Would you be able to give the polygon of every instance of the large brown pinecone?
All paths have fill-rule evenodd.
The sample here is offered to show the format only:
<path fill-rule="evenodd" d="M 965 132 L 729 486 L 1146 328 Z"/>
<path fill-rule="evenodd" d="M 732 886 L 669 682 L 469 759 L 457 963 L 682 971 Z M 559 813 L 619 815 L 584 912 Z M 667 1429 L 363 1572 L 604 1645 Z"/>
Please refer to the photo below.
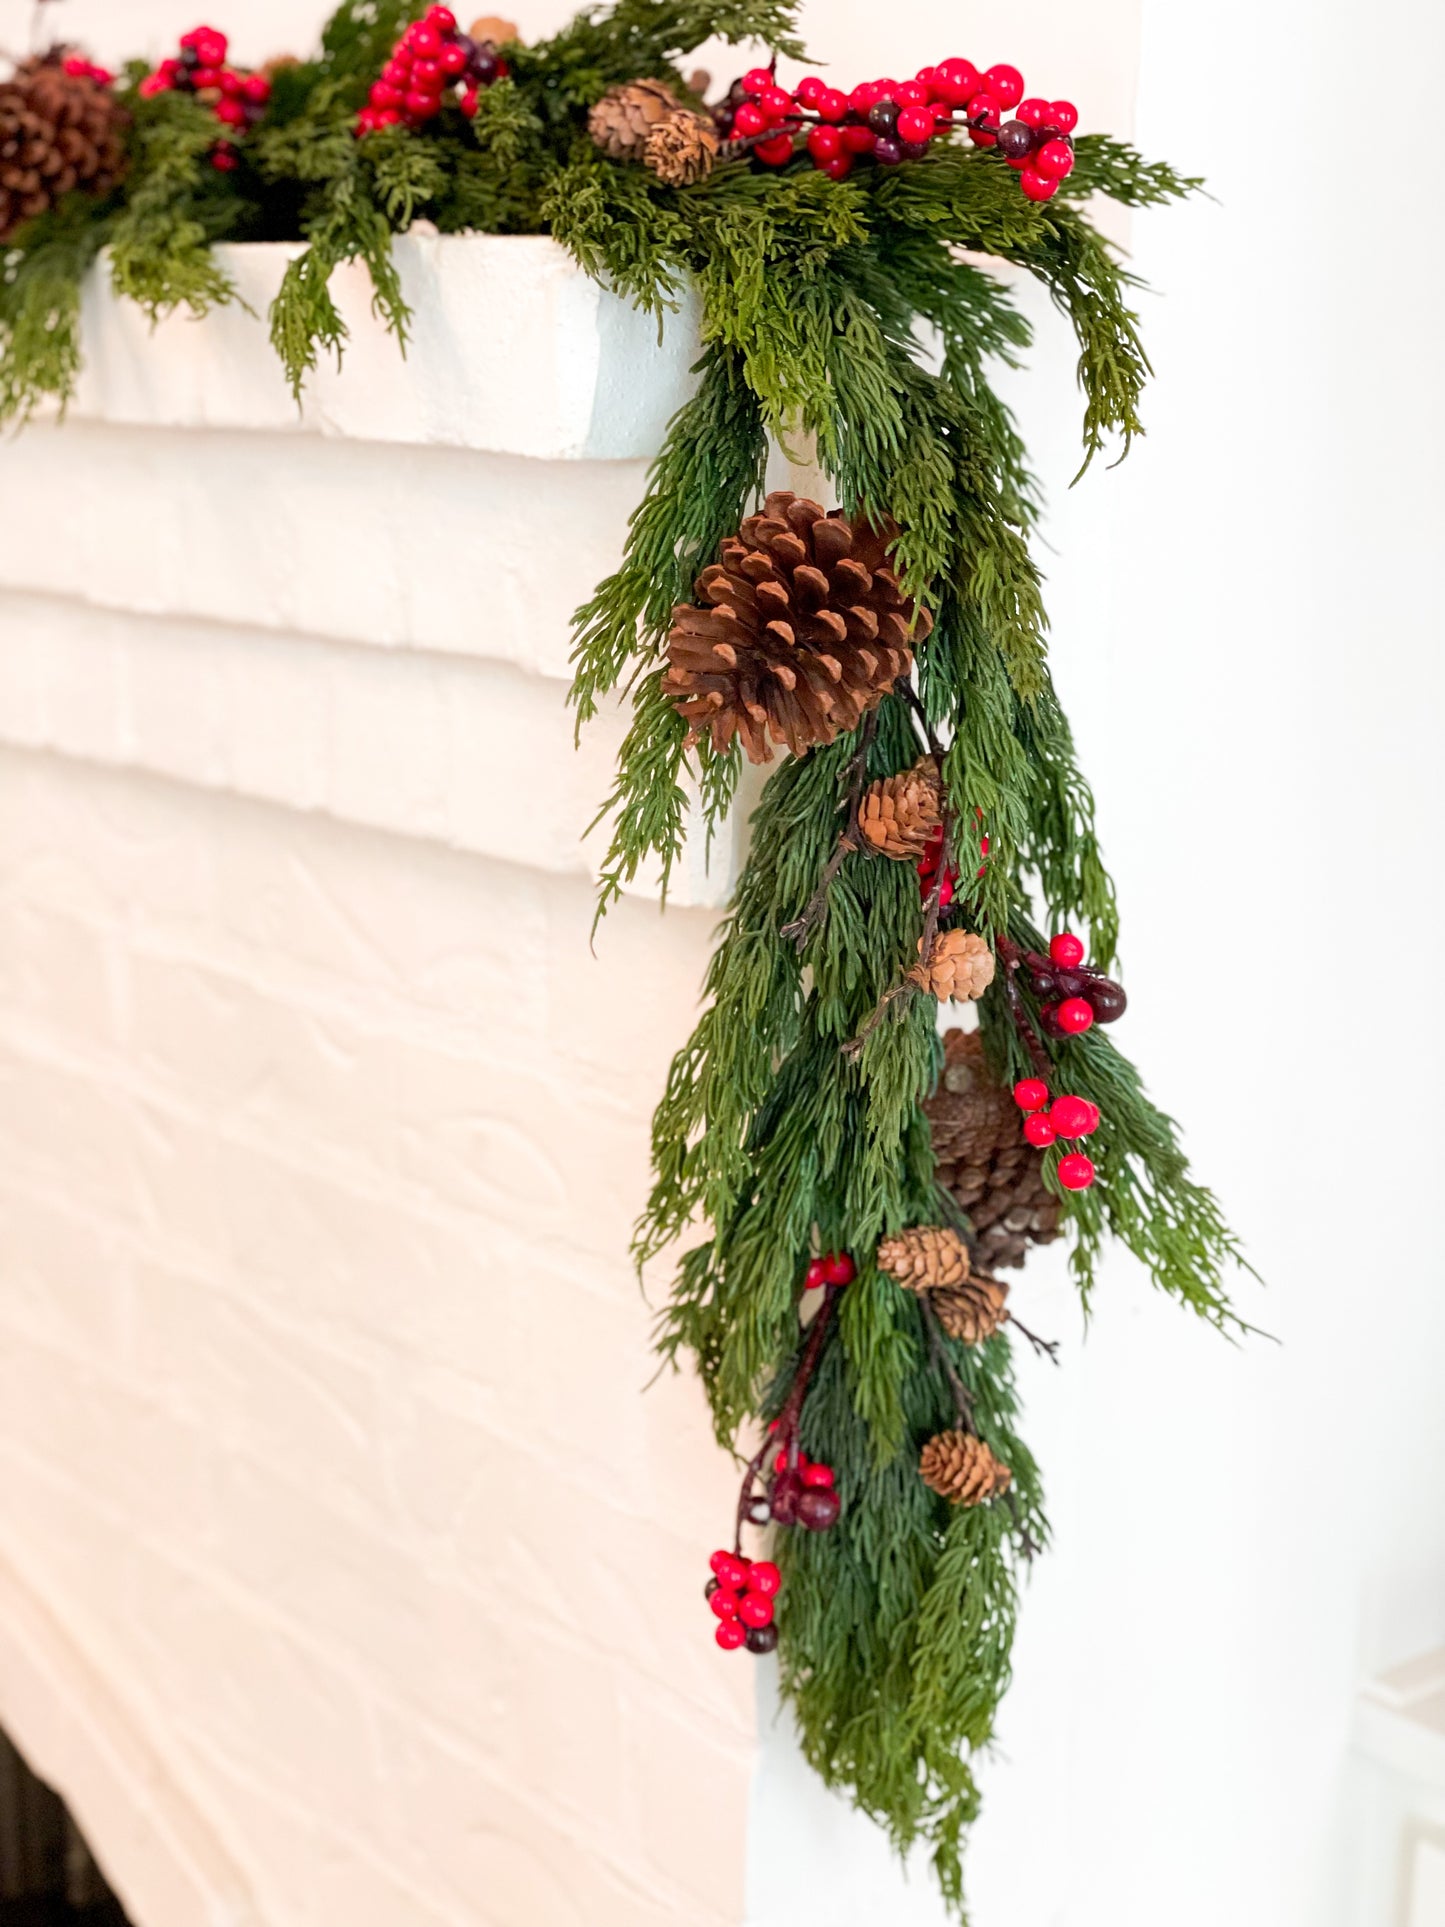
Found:
<path fill-rule="evenodd" d="M 753 763 L 770 762 L 774 745 L 784 744 L 796 754 L 850 731 L 912 665 L 912 646 L 932 631 L 929 611 L 905 597 L 886 559 L 897 529 L 850 522 L 839 510 L 828 514 L 816 503 L 784 491 L 768 495 L 762 513 L 748 518 L 694 585 L 699 603 L 675 608 L 663 692 L 691 726 L 690 741 L 706 733 L 720 753 L 738 736 Z"/>
<path fill-rule="evenodd" d="M 945 1065 L 939 1087 L 924 1107 L 930 1124 L 939 1180 L 972 1222 L 979 1266 L 988 1269 L 1021 1266 L 1031 1245 L 1049 1244 L 1059 1236 L 1060 1204 L 1044 1186 L 1044 1155 L 1023 1140 L 1021 1115 L 1009 1091 L 999 1084 L 986 1065 L 981 1034 L 954 1029 L 945 1034 Z"/>
<path fill-rule="evenodd" d="M 983 937 L 958 929 L 938 933 L 928 962 L 921 961 L 909 973 L 909 980 L 941 1001 L 971 1001 L 982 996 L 994 979 L 996 966 L 993 952 Z"/>
<path fill-rule="evenodd" d="M 968 1246 L 961 1233 L 949 1227 L 918 1226 L 894 1234 L 880 1242 L 875 1256 L 878 1268 L 906 1289 L 920 1292 L 960 1286 L 970 1278 L 971 1264 Z"/>
<path fill-rule="evenodd" d="M 62 49 L 24 61 L 9 80 L 0 84 L 0 241 L 5 241 L 22 222 L 43 213 L 77 187 L 99 194 L 107 193 L 121 177 L 126 161 L 124 134 L 129 118 L 109 88 L 87 75 L 66 73 Z"/>
<path fill-rule="evenodd" d="M 1007 1492 L 1012 1480 L 1012 1470 L 997 1458 L 978 1436 L 955 1430 L 942 1433 L 929 1440 L 922 1450 L 919 1469 L 924 1482 L 934 1491 L 951 1502 L 963 1506 L 973 1506 Z"/>
<path fill-rule="evenodd" d="M 642 161 L 650 135 L 656 126 L 681 110 L 681 104 L 673 90 L 665 81 L 644 78 L 612 88 L 591 109 L 588 125 L 592 140 L 610 159 Z"/>
<path fill-rule="evenodd" d="M 720 145 L 719 137 L 711 122 L 684 108 L 659 121 L 651 128 L 644 146 L 643 159 L 648 169 L 669 186 L 689 186 L 705 178 L 715 165 Z"/>
<path fill-rule="evenodd" d="M 937 766 L 932 757 L 924 757 L 913 767 L 873 783 L 864 794 L 858 812 L 859 831 L 871 847 L 891 859 L 918 861 L 927 851 L 931 835 L 940 828 L 942 820 L 942 793 Z"/>
<path fill-rule="evenodd" d="M 935 1289 L 929 1293 L 929 1300 L 945 1333 L 966 1345 L 979 1345 L 991 1337 L 1007 1319 L 1008 1286 L 996 1279 L 975 1275 L 963 1287 Z"/>

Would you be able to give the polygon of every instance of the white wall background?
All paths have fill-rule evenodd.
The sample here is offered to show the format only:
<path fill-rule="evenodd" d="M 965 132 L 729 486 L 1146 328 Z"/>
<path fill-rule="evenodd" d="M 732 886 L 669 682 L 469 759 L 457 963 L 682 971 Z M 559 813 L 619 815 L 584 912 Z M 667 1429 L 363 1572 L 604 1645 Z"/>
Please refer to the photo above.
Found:
<path fill-rule="evenodd" d="M 806 11 L 813 44 L 848 72 L 899 68 L 948 51 L 1016 59 L 1048 89 L 1079 97 L 1087 125 L 1134 126 L 1143 146 L 1207 175 L 1215 199 L 1136 219 L 1133 237 L 1157 382 L 1148 405 L 1149 438 L 1122 468 L 1065 491 L 1075 455 L 1068 350 L 1054 325 L 1017 397 L 1054 498 L 1049 565 L 1056 663 L 1123 896 L 1131 1011 L 1124 1037 L 1229 1207 L 1271 1289 L 1240 1288 L 1248 1312 L 1280 1340 L 1232 1350 L 1154 1296 L 1128 1259 L 1111 1262 L 1086 1344 L 1059 1265 L 1035 1260 L 1022 1287 L 1038 1323 L 1070 1339 L 1061 1373 L 1022 1363 L 1033 1438 L 1048 1471 L 1057 1542 L 1033 1579 L 971 1877 L 978 1927 L 1384 1927 L 1395 1920 L 1394 1866 L 1367 1861 L 1371 1791 L 1349 1752 L 1352 1695 L 1365 1675 L 1445 1639 L 1445 1314 L 1436 1226 L 1440 761 L 1442 699 L 1436 582 L 1445 410 L 1436 346 L 1441 299 L 1437 98 L 1445 29 L 1436 10 L 1405 0 L 1363 11 L 1337 0 L 1229 0 L 1205 13 L 1154 0 L 1102 8 L 898 5 L 816 0 Z M 753 1810 L 750 1927 L 927 1927 L 941 1917 L 924 1886 L 904 1890 L 868 1830 L 817 1795 L 779 1737 L 767 1743 Z M 191 25 L 186 6 L 70 0 L 64 17 L 106 53 Z M 250 0 L 236 49 L 255 58 L 306 37 L 323 8 Z M 0 34 L 19 39 L 29 7 L 3 0 Z M 529 7 L 523 26 L 544 31 L 566 8 Z"/>

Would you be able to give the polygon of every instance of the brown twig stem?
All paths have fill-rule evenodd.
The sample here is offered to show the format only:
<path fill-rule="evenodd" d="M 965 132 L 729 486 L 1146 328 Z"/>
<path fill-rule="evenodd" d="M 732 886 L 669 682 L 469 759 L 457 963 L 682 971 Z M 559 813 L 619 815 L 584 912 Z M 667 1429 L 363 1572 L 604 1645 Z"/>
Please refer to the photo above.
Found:
<path fill-rule="evenodd" d="M 944 1333 L 936 1313 L 925 1291 L 919 1295 L 919 1303 L 933 1357 L 946 1379 L 953 1399 L 959 1429 L 977 1437 L 973 1398 L 964 1384 L 954 1361 L 948 1351 Z"/>
<path fill-rule="evenodd" d="M 754 1497 L 753 1487 L 769 1455 L 779 1451 L 786 1452 L 790 1469 L 796 1469 L 800 1459 L 799 1424 L 805 1399 L 831 1329 L 837 1302 L 845 1286 L 825 1286 L 823 1300 L 809 1327 L 805 1346 L 786 1399 L 774 1428 L 769 1431 L 762 1446 L 749 1463 L 742 1483 L 736 1516 L 734 1551 L 740 1554 L 743 1527 L 747 1520 L 747 1511 Z"/>
<path fill-rule="evenodd" d="M 832 884 L 849 854 L 860 851 L 866 855 L 872 855 L 871 846 L 859 835 L 858 822 L 863 795 L 866 788 L 867 760 L 877 730 L 878 713 L 875 708 L 865 719 L 855 751 L 844 771 L 848 784 L 847 814 L 838 842 L 809 901 L 800 916 L 783 927 L 781 933 L 802 951 L 812 930 L 824 917 Z"/>

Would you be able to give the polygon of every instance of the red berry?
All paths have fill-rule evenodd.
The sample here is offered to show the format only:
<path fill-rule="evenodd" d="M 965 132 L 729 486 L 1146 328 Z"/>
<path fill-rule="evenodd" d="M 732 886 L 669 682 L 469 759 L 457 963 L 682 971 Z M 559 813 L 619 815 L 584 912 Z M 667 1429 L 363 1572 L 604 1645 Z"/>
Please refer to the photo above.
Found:
<path fill-rule="evenodd" d="M 1081 1034 L 1091 1028 L 1095 1020 L 1092 1007 L 1082 998 L 1070 998 L 1059 1004 L 1054 1013 L 1059 1028 L 1067 1035 Z M 1024 175 L 1023 184 L 1027 193 L 1027 174 Z"/>
<path fill-rule="evenodd" d="M 932 137 L 935 127 L 933 115 L 923 106 L 909 105 L 900 112 L 897 125 L 899 138 L 906 142 L 926 143 Z"/>
<path fill-rule="evenodd" d="M 787 1469 L 791 1455 L 789 1449 L 784 1449 L 777 1454 L 774 1460 L 774 1471 L 781 1473 Z"/>
<path fill-rule="evenodd" d="M 825 89 L 816 104 L 816 110 L 822 119 L 833 124 L 841 122 L 848 110 L 848 97 L 838 89 Z"/>
<path fill-rule="evenodd" d="M 218 144 L 210 156 L 211 164 L 217 171 L 234 171 L 238 165 L 238 157 L 235 149 L 225 144 Z"/>
<path fill-rule="evenodd" d="M 733 133 L 739 138 L 749 137 L 763 133 L 769 124 L 766 116 L 757 105 L 746 100 L 737 110 L 733 122 Z"/>
<path fill-rule="evenodd" d="M 1021 101 L 1015 111 L 1015 117 L 1029 127 L 1035 129 L 1039 128 L 1046 124 L 1052 124 L 1049 103 L 1038 97 L 1031 97 Z"/>
<path fill-rule="evenodd" d="M 779 88 L 773 86 L 763 91 L 758 103 L 761 110 L 770 122 L 778 124 L 784 121 L 796 113 L 797 104 L 791 95 Z"/>
<path fill-rule="evenodd" d="M 396 126 L 402 124 L 403 116 L 397 109 L 387 108 L 376 112 L 376 126 L 381 127 Z"/>
<path fill-rule="evenodd" d="M 853 170 L 855 164 L 853 155 L 845 151 L 819 163 L 820 170 L 836 181 L 845 179 Z"/>
<path fill-rule="evenodd" d="M 781 134 L 759 143 L 753 150 L 756 157 L 768 166 L 783 166 L 791 159 L 793 152 L 792 137 L 786 134 Z"/>
<path fill-rule="evenodd" d="M 824 1259 L 816 1258 L 809 1263 L 805 1275 L 805 1289 L 813 1290 L 820 1289 L 827 1283 L 827 1271 Z"/>
<path fill-rule="evenodd" d="M 748 1566 L 740 1557 L 725 1549 L 720 1549 L 712 1554 L 709 1562 L 710 1568 L 724 1587 L 737 1588 L 746 1581 Z"/>
<path fill-rule="evenodd" d="M 1061 932 L 1052 938 L 1049 947 L 1049 954 L 1052 961 L 1063 969 L 1074 969 L 1082 962 L 1085 954 L 1085 947 L 1081 939 L 1069 932 Z"/>
<path fill-rule="evenodd" d="M 405 89 L 410 79 L 411 65 L 409 60 L 392 59 L 382 68 L 381 79 L 387 84 L 399 89 Z"/>
<path fill-rule="evenodd" d="M 440 112 L 440 100 L 437 94 L 412 90 L 405 96 L 404 105 L 405 112 L 410 119 L 420 122 L 433 117 Z"/>
<path fill-rule="evenodd" d="M 825 82 L 817 75 L 808 75 L 800 82 L 795 90 L 798 101 L 807 109 L 816 110 L 821 99 L 828 90 Z"/>
<path fill-rule="evenodd" d="M 1020 71 L 1011 65 L 1000 63 L 990 68 L 983 77 L 985 86 L 1004 109 L 1012 109 L 1022 100 L 1024 93 L 1024 80 Z"/>
<path fill-rule="evenodd" d="M 1055 1100 L 1048 1114 L 1049 1120 L 1058 1136 L 1069 1139 L 1075 1139 L 1088 1133 L 1090 1126 L 1090 1106 L 1082 1099 L 1074 1095 L 1065 1095 Z"/>
<path fill-rule="evenodd" d="M 815 127 L 810 130 L 807 141 L 808 148 L 815 161 L 821 163 L 840 156 L 844 150 L 841 131 L 832 125 Z"/>
<path fill-rule="evenodd" d="M 805 1486 L 819 1488 L 832 1487 L 835 1481 L 835 1475 L 832 1467 L 819 1463 L 808 1464 L 802 1475 L 802 1481 Z"/>
<path fill-rule="evenodd" d="M 264 105 L 270 100 L 271 86 L 269 78 L 262 74 L 253 74 L 246 77 L 242 87 L 242 96 L 251 105 Z"/>
<path fill-rule="evenodd" d="M 243 104 L 233 99 L 223 99 L 214 107 L 214 116 L 220 123 L 231 126 L 244 127 L 247 122 L 246 110 Z"/>
<path fill-rule="evenodd" d="M 1060 181 L 1072 171 L 1075 161 L 1073 149 L 1065 139 L 1049 139 L 1033 156 L 1034 169 L 1047 180 Z"/>
<path fill-rule="evenodd" d="M 436 59 L 441 52 L 443 43 L 440 33 L 429 23 L 423 22 L 409 29 L 408 44 L 419 58 Z"/>
<path fill-rule="evenodd" d="M 193 43 L 198 58 L 198 65 L 203 68 L 220 68 L 226 60 L 229 42 L 226 35 L 213 29 L 201 29 Z"/>
<path fill-rule="evenodd" d="M 161 73 L 152 73 L 144 78 L 139 85 L 138 92 L 142 98 L 152 98 L 170 90 L 170 84 Z"/>
<path fill-rule="evenodd" d="M 955 896 L 955 882 L 956 872 L 951 871 L 944 877 L 939 890 L 939 904 L 941 909 L 949 908 Z M 925 899 L 931 892 L 931 883 L 925 889 L 924 893 Z"/>
<path fill-rule="evenodd" d="M 848 97 L 850 108 L 861 115 L 865 115 L 881 99 L 881 92 L 877 83 L 861 83 L 853 89 Z"/>
<path fill-rule="evenodd" d="M 876 144 L 877 137 L 869 127 L 859 124 L 851 124 L 841 129 L 845 150 L 849 155 L 870 154 Z"/>
<path fill-rule="evenodd" d="M 1031 165 L 1023 169 L 1020 174 L 1020 185 L 1025 196 L 1034 202 L 1042 202 L 1051 199 L 1057 191 L 1059 183 L 1055 180 L 1049 180 L 1037 172 Z"/>
<path fill-rule="evenodd" d="M 440 60 L 431 58 L 420 58 L 415 62 L 412 72 L 411 81 L 413 90 L 426 93 L 441 93 L 444 83 L 444 73 Z"/>
<path fill-rule="evenodd" d="M 399 90 L 379 80 L 372 85 L 368 98 L 371 105 L 379 109 L 398 106 L 404 97 Z"/>
<path fill-rule="evenodd" d="M 461 95 L 460 102 L 461 110 L 466 117 L 470 119 L 475 117 L 479 109 L 480 98 L 479 89 L 474 85 L 466 88 Z"/>
<path fill-rule="evenodd" d="M 831 1286 L 841 1287 L 852 1283 L 856 1276 L 856 1266 L 851 1256 L 844 1254 L 829 1254 L 824 1260 L 826 1282 Z"/>
<path fill-rule="evenodd" d="M 758 1627 L 772 1623 L 775 1609 L 771 1597 L 750 1592 L 739 1601 L 737 1617 L 745 1627 Z"/>
<path fill-rule="evenodd" d="M 221 80 L 221 73 L 218 67 L 199 66 L 192 70 L 189 77 L 192 85 L 197 91 L 219 88 Z"/>
<path fill-rule="evenodd" d="M 220 84 L 223 94 L 232 98 L 241 95 L 242 83 L 241 77 L 233 70 L 228 68 L 222 71 Z"/>
<path fill-rule="evenodd" d="M 1049 1103 L 1049 1092 L 1047 1084 L 1041 1079 L 1023 1079 L 1014 1085 L 1013 1095 L 1016 1104 L 1026 1112 L 1036 1112 Z"/>
<path fill-rule="evenodd" d="M 988 147 L 996 143 L 996 131 L 999 121 L 999 109 L 997 101 L 988 93 L 979 93 L 967 102 L 966 113 L 969 122 L 982 122 L 983 126 L 970 126 L 970 137 L 976 145 Z"/>
<path fill-rule="evenodd" d="M 936 99 L 935 88 L 938 78 L 938 69 L 933 66 L 926 66 L 919 70 L 915 78 L 927 91 L 927 96 L 929 100 Z"/>
<path fill-rule="evenodd" d="M 743 87 L 749 95 L 756 96 L 775 85 L 773 72 L 769 69 L 758 67 L 745 73 L 742 80 Z"/>
<path fill-rule="evenodd" d="M 749 1591 L 767 1598 L 776 1596 L 780 1590 L 782 1582 L 780 1570 L 773 1562 L 761 1560 L 752 1563 L 749 1578 Z"/>
<path fill-rule="evenodd" d="M 904 81 L 898 85 L 894 97 L 901 108 L 927 106 L 930 96 L 928 86 L 919 80 Z"/>
<path fill-rule="evenodd" d="M 877 88 L 877 101 L 889 100 L 899 103 L 899 83 L 891 77 L 879 78 L 872 84 Z"/>
<path fill-rule="evenodd" d="M 1079 117 L 1078 110 L 1074 103 L 1065 100 L 1051 102 L 1048 110 L 1047 123 L 1058 127 L 1064 135 L 1071 134 L 1077 126 Z"/>
<path fill-rule="evenodd" d="M 934 89 L 936 96 L 947 105 L 955 108 L 964 107 L 972 96 L 979 92 L 980 76 L 975 66 L 966 60 L 951 59 L 939 64 Z"/>
<path fill-rule="evenodd" d="M 1057 1172 L 1061 1185 L 1066 1189 L 1076 1191 L 1090 1188 L 1095 1180 L 1095 1166 L 1088 1157 L 1080 1153 L 1074 1153 L 1060 1159 Z"/>
<path fill-rule="evenodd" d="M 455 77 L 461 75 L 466 69 L 468 62 L 468 55 L 461 45 L 455 42 L 451 42 L 444 46 L 440 58 L 440 64 L 443 70 L 448 76 Z"/>
<path fill-rule="evenodd" d="M 1049 1117 L 1040 1112 L 1029 1116 L 1025 1121 L 1023 1128 L 1024 1139 L 1032 1146 L 1042 1149 L 1053 1143 L 1057 1135 L 1056 1129 Z"/>
<path fill-rule="evenodd" d="M 444 5 L 433 5 L 428 8 L 426 19 L 443 35 L 456 32 L 457 22 L 455 14 Z"/>
<path fill-rule="evenodd" d="M 1082 1135 L 1092 1135 L 1099 1127 L 1101 1120 L 1101 1112 L 1099 1107 L 1091 1102 L 1084 1100 L 1089 1114 L 1089 1120 Z"/>
<path fill-rule="evenodd" d="M 746 1639 L 746 1629 L 735 1619 L 722 1621 L 715 1629 L 715 1639 L 718 1646 L 725 1650 L 735 1650 L 741 1647 Z"/>
<path fill-rule="evenodd" d="M 738 1592 L 726 1584 L 722 1584 L 710 1596 L 708 1602 L 710 1609 L 715 1616 L 722 1620 L 738 1618 L 740 1599 Z"/>

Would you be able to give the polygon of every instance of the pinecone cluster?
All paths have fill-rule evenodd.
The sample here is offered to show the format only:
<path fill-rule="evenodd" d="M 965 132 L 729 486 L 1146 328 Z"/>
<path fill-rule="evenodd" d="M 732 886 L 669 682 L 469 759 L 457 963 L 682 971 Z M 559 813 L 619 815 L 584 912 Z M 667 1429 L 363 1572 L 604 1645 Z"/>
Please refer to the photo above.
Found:
<path fill-rule="evenodd" d="M 798 754 L 854 728 L 913 664 L 913 645 L 931 633 L 929 612 L 905 596 L 887 560 L 897 528 L 869 526 L 786 491 L 779 491 L 722 546 L 720 558 L 696 579 L 697 604 L 675 608 L 662 692 L 691 726 L 690 741 L 707 733 L 719 753 L 739 737 L 751 762 L 769 762 L 777 744 Z"/>
<path fill-rule="evenodd" d="M 931 840 L 942 825 L 942 792 L 937 765 L 931 756 L 923 757 L 913 767 L 873 783 L 864 794 L 858 812 L 858 830 L 872 849 L 893 860 L 918 862 L 928 854 Z"/>
<path fill-rule="evenodd" d="M 0 242 L 4 242 L 24 222 L 43 213 L 76 188 L 104 195 L 119 181 L 126 164 L 125 133 L 129 118 L 98 71 L 81 58 L 56 49 L 21 63 L 11 78 L 0 84 Z"/>
<path fill-rule="evenodd" d="M 983 1441 L 975 1435 L 959 1430 L 950 1430 L 935 1436 L 923 1448 L 920 1459 L 920 1475 L 928 1486 L 940 1496 L 959 1506 L 974 1506 L 1007 1492 L 1012 1482 L 1012 1470 L 997 1458 Z"/>
<path fill-rule="evenodd" d="M 992 1075 L 985 1060 L 981 1034 L 954 1029 L 944 1035 L 945 1065 L 938 1089 L 924 1107 L 930 1125 L 939 1181 L 971 1220 L 979 1262 L 989 1269 L 1021 1267 L 1031 1245 L 1050 1244 L 1059 1236 L 1060 1203 L 1045 1187 L 1043 1153 L 1021 1140 L 1014 1097 Z"/>
<path fill-rule="evenodd" d="M 940 1001 L 973 1001 L 981 997 L 994 980 L 996 966 L 994 955 L 987 942 L 976 934 L 958 928 L 937 933 L 930 956 L 909 971 L 909 980 Z"/>
<path fill-rule="evenodd" d="M 641 162 L 667 185 L 688 186 L 708 176 L 716 162 L 721 140 L 711 120 L 685 105 L 667 82 L 646 77 L 612 89 L 597 102 L 589 115 L 589 131 L 595 144 L 613 160 Z"/>
<path fill-rule="evenodd" d="M 950 1336 L 967 1345 L 978 1345 L 990 1338 L 1007 1318 L 1008 1288 L 998 1280 L 974 1272 L 967 1243 L 959 1232 L 949 1227 L 920 1226 L 895 1234 L 879 1243 L 876 1259 L 879 1268 L 903 1288 L 926 1295 L 942 1327 Z"/>

